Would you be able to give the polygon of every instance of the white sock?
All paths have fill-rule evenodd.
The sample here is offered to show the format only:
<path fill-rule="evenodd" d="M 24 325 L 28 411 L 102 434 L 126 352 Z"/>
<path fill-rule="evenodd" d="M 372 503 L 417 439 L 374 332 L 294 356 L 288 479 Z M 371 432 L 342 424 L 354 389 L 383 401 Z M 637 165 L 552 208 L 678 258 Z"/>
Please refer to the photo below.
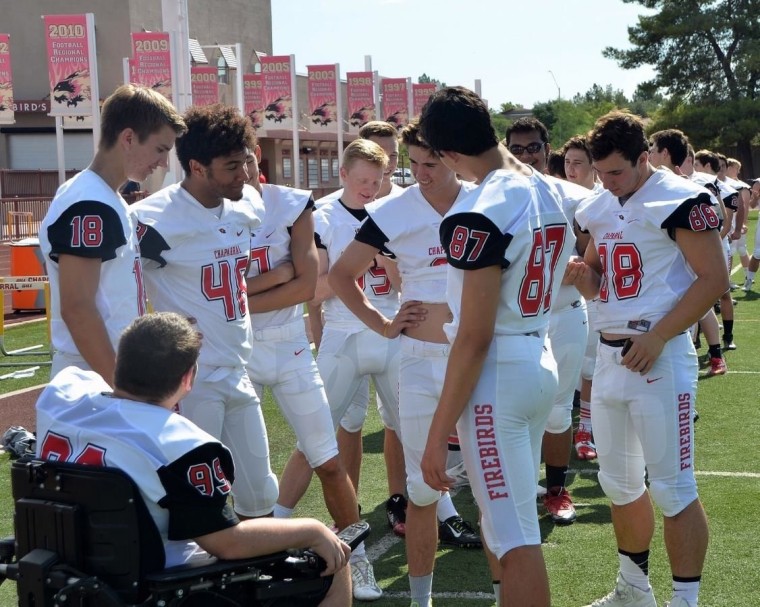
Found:
<path fill-rule="evenodd" d="M 278 503 L 276 503 L 273 510 L 273 517 L 280 519 L 286 519 L 291 517 L 293 513 L 294 509 L 283 506 Z"/>
<path fill-rule="evenodd" d="M 420 607 L 432 607 L 432 589 L 433 573 L 422 576 L 408 576 L 410 588 L 411 599 L 412 603 L 417 602 Z"/>
<path fill-rule="evenodd" d="M 495 581 L 492 583 L 494 592 L 495 598 L 496 607 L 500 607 L 500 583 L 499 581 Z"/>
<path fill-rule="evenodd" d="M 687 601 L 689 607 L 697 607 L 698 603 L 698 597 L 700 585 L 700 579 L 689 581 L 677 580 L 673 579 L 673 597 L 679 597 Z"/>
<path fill-rule="evenodd" d="M 747 270 L 746 275 L 747 275 L 747 279 L 751 282 L 753 282 L 755 277 L 755 272 L 754 272 Z"/>
<path fill-rule="evenodd" d="M 620 574 L 628 584 L 634 586 L 643 591 L 647 591 L 651 590 L 648 573 L 647 573 L 627 555 L 618 552 L 620 567 Z"/>
<path fill-rule="evenodd" d="M 584 430 L 592 434 L 591 407 L 589 401 L 581 400 L 580 403 L 580 412 L 578 430 Z"/>
<path fill-rule="evenodd" d="M 442 522 L 453 516 L 457 516 L 458 513 L 453 503 L 450 493 L 447 491 L 443 493 L 438 501 L 436 510 L 438 521 Z"/>
<path fill-rule="evenodd" d="M 366 554 L 365 545 L 363 541 L 352 551 L 350 558 L 350 562 L 354 562 L 355 560 L 360 559 L 366 558 Z"/>

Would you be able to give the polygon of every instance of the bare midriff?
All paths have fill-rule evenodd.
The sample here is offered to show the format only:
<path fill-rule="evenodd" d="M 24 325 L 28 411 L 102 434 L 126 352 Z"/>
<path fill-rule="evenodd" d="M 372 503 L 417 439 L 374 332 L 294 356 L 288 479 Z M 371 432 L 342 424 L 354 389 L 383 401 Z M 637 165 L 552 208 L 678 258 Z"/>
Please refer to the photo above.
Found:
<path fill-rule="evenodd" d="M 404 330 L 404 334 L 408 337 L 422 341 L 437 343 L 448 343 L 448 340 L 443 330 L 443 325 L 450 322 L 453 318 L 447 303 L 423 303 L 422 307 L 426 309 L 426 318 L 416 327 L 410 327 Z"/>

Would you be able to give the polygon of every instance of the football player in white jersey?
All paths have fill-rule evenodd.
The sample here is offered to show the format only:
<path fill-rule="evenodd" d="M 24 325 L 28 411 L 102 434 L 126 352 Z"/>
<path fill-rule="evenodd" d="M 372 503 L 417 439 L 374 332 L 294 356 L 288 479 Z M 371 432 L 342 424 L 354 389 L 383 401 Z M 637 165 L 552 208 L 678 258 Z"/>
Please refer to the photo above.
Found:
<path fill-rule="evenodd" d="M 138 181 L 146 179 L 157 167 L 167 167 L 168 156 L 177 136 L 185 130 L 183 120 L 166 98 L 150 89 L 129 84 L 118 88 L 106 101 L 102 109 L 100 142 L 92 164 L 60 187 L 40 227 L 40 244 L 50 282 L 52 339 L 54 350 L 51 377 L 68 365 L 95 370 L 112 386 L 115 359 L 115 350 L 120 334 L 133 319 L 145 312 L 145 298 L 135 222 L 118 190 L 128 178 Z"/>
<path fill-rule="evenodd" d="M 570 261 L 566 275 L 586 297 L 599 296 L 596 327 L 601 333 L 594 383 L 592 411 L 600 470 L 599 481 L 611 501 L 620 570 L 615 590 L 592 604 L 596 607 L 630 606 L 653 607 L 657 604 L 648 578 L 649 549 L 654 530 L 653 498 L 663 512 L 665 543 L 673 577 L 672 607 L 695 607 L 708 540 L 708 524 L 697 493 L 694 469 L 693 411 L 697 384 L 698 361 L 688 330 L 728 288 L 728 276 L 718 229 L 720 221 L 709 191 L 664 169 L 655 170 L 648 161 L 649 149 L 642 121 L 631 113 L 615 111 L 600 118 L 587 138 L 595 167 L 606 191 L 582 204 L 576 214 L 577 224 L 592 237 L 583 261 Z"/>
<path fill-rule="evenodd" d="M 546 471 L 546 492 L 542 499 L 546 511 L 556 524 L 572 524 L 577 516 L 571 496 L 565 487 L 565 480 L 569 466 L 573 442 L 572 415 L 573 398 L 581 373 L 589 336 L 586 302 L 572 285 L 563 285 L 553 294 L 549 336 L 559 375 L 559 386 L 554 404 L 545 429 L 542 448 Z M 549 134 L 544 124 L 534 117 L 518 119 L 506 129 L 505 143 L 510 153 L 540 173 L 545 173 L 549 142 Z M 568 222 L 572 225 L 573 217 L 578 204 L 591 194 L 588 189 L 567 181 L 546 177 L 557 190 Z M 593 448 L 591 437 L 580 436 L 585 448 L 584 455 L 590 456 Z M 564 273 L 564 268 L 556 268 L 559 274 Z"/>
<path fill-rule="evenodd" d="M 293 494 L 299 483 L 291 483 L 289 470 L 312 466 L 320 480 L 326 505 L 338 528 L 342 529 L 359 520 L 355 491 L 338 454 L 338 448 L 328 402 L 306 335 L 301 304 L 313 298 L 316 285 L 318 266 L 313 217 L 314 202 L 310 191 L 260 183 L 258 164 L 261 149 L 257 146 L 247 160 L 249 183 L 261 193 L 264 205 L 264 219 L 251 238 L 251 264 L 248 274 L 248 296 L 253 332 L 253 348 L 246 370 L 261 400 L 265 385 L 271 388 L 276 401 L 295 432 L 298 442 L 291 459 L 301 461 L 301 465 L 287 464 L 281 478 L 279 497 L 274 509 L 275 518 L 289 518 L 303 494 Z"/>
<path fill-rule="evenodd" d="M 399 412 L 409 500 L 406 519 L 406 546 L 412 605 L 431 606 L 432 576 L 437 540 L 436 509 L 441 493 L 424 484 L 420 464 L 430 423 L 440 395 L 449 347 L 442 325 L 452 318 L 446 301 L 446 260 L 440 244 L 439 227 L 444 215 L 475 186 L 461 183 L 420 138 L 417 124 L 412 122 L 403 129 L 400 140 L 407 148 L 416 183 L 399 194 L 388 196 L 365 206 L 369 216 L 362 224 L 354 240 L 330 269 L 329 282 L 336 294 L 352 313 L 377 333 L 389 339 L 399 337 L 401 349 L 399 380 Z M 381 252 L 393 256 L 402 280 L 401 313 L 394 318 L 389 318 L 374 307 L 356 280 Z M 478 534 L 456 512 L 443 525 L 452 525 L 461 545 L 481 546 Z"/>
<path fill-rule="evenodd" d="M 747 253 L 746 237 L 748 231 L 748 227 L 746 222 L 749 211 L 750 195 L 750 185 L 739 178 L 739 173 L 741 169 L 741 164 L 736 158 L 725 158 L 722 154 L 718 154 L 721 161 L 721 167 L 725 163 L 725 170 L 719 174 L 719 179 L 735 189 L 739 194 L 739 202 L 742 206 L 741 212 L 744 219 L 741 225 L 734 226 L 739 234 L 739 238 L 731 240 L 730 245 L 731 246 L 729 262 L 729 272 L 733 271 L 733 255 L 738 254 L 742 268 L 746 271 L 749 261 L 749 257 Z M 731 286 L 732 291 L 740 286 L 732 281 Z M 735 214 L 735 221 L 738 221 L 739 213 Z"/>
<path fill-rule="evenodd" d="M 471 487 L 481 511 L 481 529 L 489 549 L 500 563 L 500 604 L 550 606 L 550 594 L 535 503 L 541 440 L 557 389 L 557 370 L 548 339 L 549 310 L 561 278 L 552 271 L 565 266 L 575 240 L 554 188 L 537 171 L 523 164 L 498 143 L 486 105 L 477 95 L 461 87 L 448 87 L 434 93 L 423 109 L 420 124 L 422 137 L 451 170 L 480 185 L 448 213 L 441 225 L 441 239 L 449 264 L 447 299 L 454 318 L 444 328 L 452 344 L 441 396 L 432 421 L 421 465 L 425 482 L 434 489 L 444 490 L 452 483 L 445 470 L 448 437 L 456 424 Z"/>
<path fill-rule="evenodd" d="M 362 429 L 369 402 L 369 380 L 365 379 L 343 418 L 338 429 L 338 445 L 354 485 L 358 490 L 362 455 Z M 390 527 L 396 535 L 403 537 L 405 532 L 406 499 L 403 494 L 405 484 L 404 463 L 401 443 L 393 430 L 386 427 L 384 431 L 384 443 L 383 447 L 389 490 L 389 498 L 386 503 L 386 517 Z M 359 137 L 377 143 L 385 152 L 388 158 L 388 165 L 384 171 L 381 186 L 375 198 L 401 193 L 403 188 L 392 182 L 391 178 L 398 164 L 399 153 L 398 134 L 394 125 L 384 121 L 370 121 L 360 128 Z M 316 346 L 319 347 L 323 327 L 321 305 L 308 304 L 310 325 Z M 342 188 L 316 201 L 317 208 L 326 202 L 339 200 L 343 193 Z M 383 407 L 380 397 L 376 394 L 379 410 Z"/>
<path fill-rule="evenodd" d="M 175 311 L 195 320 L 204 336 L 195 388 L 180 404 L 180 412 L 230 448 L 238 473 L 233 489 L 236 513 L 246 518 L 270 514 L 277 498 L 277 480 L 270 467 L 267 435 L 258 397 L 245 369 L 251 354 L 252 338 L 245 279 L 250 257 L 251 233 L 259 224 L 264 208 L 258 192 L 247 184 L 246 158 L 255 145 L 255 136 L 249 120 L 234 108 L 218 104 L 210 106 L 192 106 L 184 116 L 189 131 L 177 140 L 177 155 L 185 173 L 183 181 L 163 189 L 132 206 L 140 223 L 140 243 L 149 300 L 156 310 Z"/>
<path fill-rule="evenodd" d="M 350 601 L 350 580 L 346 566 L 350 550 L 326 526 L 313 518 L 279 522 L 269 518 L 239 522 L 227 502 L 235 471 L 229 449 L 185 418 L 173 412 L 175 404 L 190 392 L 196 375 L 201 336 L 187 319 L 175 313 L 158 312 L 134 320 L 122 334 L 118 347 L 113 391 L 96 373 L 70 367 L 55 377 L 36 402 L 39 458 L 119 468 L 136 482 L 163 546 L 162 554 L 153 555 L 157 570 L 191 562 L 208 562 L 210 554 L 226 560 L 264 555 L 292 548 L 311 547 L 326 560 L 328 576 L 320 594 L 312 600 L 292 596 L 293 604 L 346 606 Z M 190 600 L 194 604 L 216 604 L 220 595 L 196 590 Z"/>

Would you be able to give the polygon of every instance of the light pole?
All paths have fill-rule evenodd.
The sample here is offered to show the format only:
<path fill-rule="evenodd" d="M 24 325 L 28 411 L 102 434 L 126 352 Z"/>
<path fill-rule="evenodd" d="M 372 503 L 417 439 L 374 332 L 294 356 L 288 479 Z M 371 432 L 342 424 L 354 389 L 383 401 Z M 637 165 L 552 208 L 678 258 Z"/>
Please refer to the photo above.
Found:
<path fill-rule="evenodd" d="M 554 74 L 552 70 L 548 70 L 548 73 L 551 75 L 557 89 L 558 94 L 557 97 L 558 100 L 561 100 L 561 96 L 560 87 Z"/>

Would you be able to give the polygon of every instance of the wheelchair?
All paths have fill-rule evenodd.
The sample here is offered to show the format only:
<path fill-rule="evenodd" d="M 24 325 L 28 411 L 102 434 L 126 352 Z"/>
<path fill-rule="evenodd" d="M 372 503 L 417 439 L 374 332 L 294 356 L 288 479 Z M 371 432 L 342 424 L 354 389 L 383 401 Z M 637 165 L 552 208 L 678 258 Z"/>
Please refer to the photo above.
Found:
<path fill-rule="evenodd" d="M 28 459 L 14 461 L 11 471 L 12 492 L 15 504 L 15 538 L 0 539 L 0 584 L 6 578 L 17 582 L 19 607 L 69 606 L 74 607 L 224 607 L 243 606 L 268 607 L 306 604 L 324 591 L 329 578 L 319 577 L 325 563 L 314 553 L 290 551 L 240 560 L 220 560 L 212 557 L 205 561 L 163 569 L 163 542 L 134 481 L 119 469 Z M 353 548 L 370 533 L 368 523 L 357 523 L 344 537 Z"/>

